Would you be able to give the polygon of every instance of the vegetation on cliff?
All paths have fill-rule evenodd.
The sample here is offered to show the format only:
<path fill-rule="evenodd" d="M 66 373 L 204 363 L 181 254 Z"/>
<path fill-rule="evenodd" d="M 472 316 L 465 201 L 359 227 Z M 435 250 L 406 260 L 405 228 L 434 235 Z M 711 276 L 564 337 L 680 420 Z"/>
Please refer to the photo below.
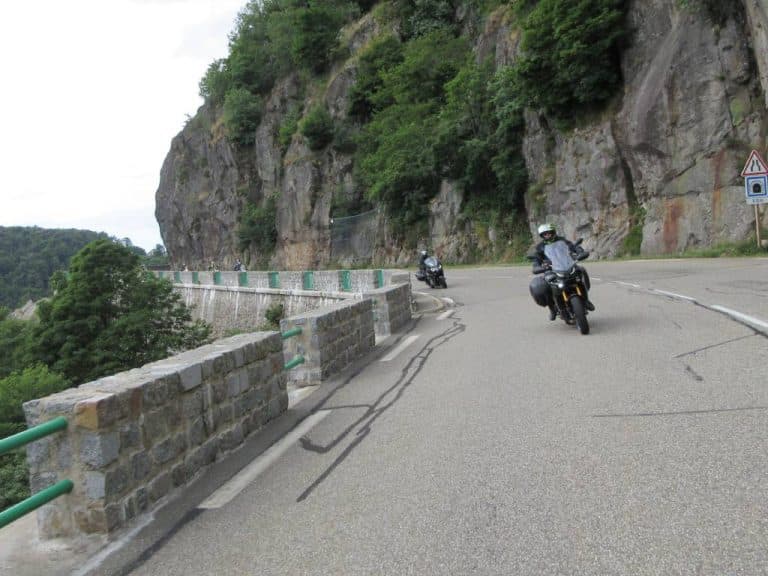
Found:
<path fill-rule="evenodd" d="M 349 94 L 349 120 L 337 121 L 319 104 L 303 110 L 293 107 L 280 127 L 279 140 L 283 150 L 298 130 L 312 151 L 320 151 L 329 146 L 354 156 L 358 202 L 383 204 L 394 228 L 409 244 L 425 230 L 429 201 L 436 196 L 444 179 L 456 181 L 463 191 L 465 219 L 502 230 L 504 238 L 526 229 L 525 200 L 528 181 L 522 150 L 524 108 L 538 109 L 566 126 L 582 113 L 603 107 L 621 86 L 619 59 L 624 30 L 625 0 L 392 0 L 385 2 L 338 0 L 253 0 L 243 8 L 231 37 L 228 56 L 211 64 L 200 84 L 201 94 L 211 106 L 221 107 L 228 138 L 242 149 L 252 144 L 265 99 L 279 78 L 297 70 L 305 83 L 325 75 L 333 63 L 349 57 L 340 30 L 370 8 L 383 31 L 356 55 L 356 77 Z M 519 54 L 513 65 L 497 67 L 492 63 L 478 62 L 472 48 L 484 16 L 501 13 L 523 35 Z M 265 245 L 263 239 L 273 232 L 258 233 L 257 224 L 270 226 L 251 209 L 241 220 L 240 243 Z"/>

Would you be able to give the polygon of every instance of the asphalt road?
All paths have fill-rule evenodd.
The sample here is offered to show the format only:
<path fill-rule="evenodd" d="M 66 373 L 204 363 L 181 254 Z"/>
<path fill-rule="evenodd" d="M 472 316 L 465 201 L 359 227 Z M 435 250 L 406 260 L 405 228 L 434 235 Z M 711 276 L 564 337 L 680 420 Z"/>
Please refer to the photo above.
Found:
<path fill-rule="evenodd" d="M 593 277 L 591 335 L 582 336 L 535 305 L 528 294 L 529 268 L 447 269 L 448 290 L 430 291 L 453 302 L 423 317 L 360 373 L 337 382 L 320 403 L 307 397 L 312 426 L 228 503 L 213 509 L 198 509 L 161 544 L 129 567 L 131 575 L 471 575 L 768 575 L 768 384 L 766 380 L 766 335 L 713 307 L 720 306 L 768 323 L 768 259 L 585 263 Z"/>

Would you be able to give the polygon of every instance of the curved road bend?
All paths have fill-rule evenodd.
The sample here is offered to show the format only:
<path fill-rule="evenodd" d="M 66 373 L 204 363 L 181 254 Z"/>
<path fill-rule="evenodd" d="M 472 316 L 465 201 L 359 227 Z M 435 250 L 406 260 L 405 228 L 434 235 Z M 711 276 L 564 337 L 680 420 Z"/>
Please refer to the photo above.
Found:
<path fill-rule="evenodd" d="M 134 575 L 406 575 L 524 575 L 768 574 L 768 394 L 765 334 L 711 307 L 737 311 L 768 326 L 768 260 L 764 259 L 585 263 L 594 278 L 592 295 L 598 311 L 590 315 L 592 334 L 585 337 L 558 321 L 550 323 L 545 310 L 534 305 L 528 294 L 528 267 L 447 270 L 449 289 L 432 292 L 454 301 L 452 315 L 443 310 L 424 316 L 401 342 L 411 341 L 397 353 L 395 346 L 328 398 L 305 431 L 238 493 L 218 508 L 202 509 L 152 553 L 122 572 Z"/>

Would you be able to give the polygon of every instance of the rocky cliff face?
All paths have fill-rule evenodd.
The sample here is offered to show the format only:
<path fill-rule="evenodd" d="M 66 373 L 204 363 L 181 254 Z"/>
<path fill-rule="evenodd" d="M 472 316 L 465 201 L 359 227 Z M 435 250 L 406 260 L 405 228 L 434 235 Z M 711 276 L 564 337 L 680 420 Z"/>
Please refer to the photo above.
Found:
<path fill-rule="evenodd" d="M 710 21 L 705 13 L 681 9 L 676 0 L 632 0 L 629 4 L 630 38 L 622 60 L 624 91 L 607 111 L 564 134 L 556 129 L 543 117 L 528 111 L 524 153 L 532 186 L 525 202 L 532 234 L 538 222 L 552 220 L 568 236 L 585 238 L 587 246 L 598 256 L 616 255 L 633 225 L 642 231 L 642 253 L 655 254 L 743 239 L 754 230 L 754 210 L 746 204 L 739 174 L 751 148 L 766 148 L 768 67 L 768 0 L 734 1 L 735 14 L 721 24 Z M 336 248 L 330 210 L 334 195 L 353 197 L 354 187 L 351 156 L 331 150 L 312 152 L 298 135 L 283 154 L 275 136 L 290 104 L 300 98 L 297 79 L 288 77 L 274 89 L 252 150 L 238 153 L 225 141 L 214 115 L 204 108 L 174 140 L 161 172 L 156 213 L 169 254 L 176 265 L 206 266 L 211 259 L 226 267 L 237 257 L 237 221 L 246 199 L 257 203 L 278 192 L 278 248 L 270 266 L 284 268 L 322 267 L 332 263 L 355 263 L 358 256 L 375 252 L 378 260 L 393 264 L 407 263 L 410 253 L 388 241 L 387 225 L 378 214 L 365 224 L 372 247 L 352 242 L 343 251 Z M 461 194 L 451 182 L 444 182 L 432 205 L 430 244 L 447 259 L 462 260 L 475 247 L 494 242 L 494 230 L 478 232 L 460 217 Z M 514 61 L 520 36 L 500 11 L 488 19 L 475 47 L 479 59 L 492 54 L 498 67 Z M 321 99 L 336 119 L 345 116 L 347 95 L 355 77 L 354 57 L 334 71 L 323 91 L 303 96 L 305 104 Z M 350 45 L 356 51 L 380 31 L 369 15 L 356 25 Z"/>

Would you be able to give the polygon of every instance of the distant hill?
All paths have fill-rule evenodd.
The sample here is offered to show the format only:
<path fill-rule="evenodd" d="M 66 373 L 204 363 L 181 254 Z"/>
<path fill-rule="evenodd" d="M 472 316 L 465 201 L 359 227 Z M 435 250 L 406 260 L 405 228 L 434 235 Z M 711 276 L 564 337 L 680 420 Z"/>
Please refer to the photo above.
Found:
<path fill-rule="evenodd" d="M 45 229 L 37 227 L 0 227 L 0 305 L 13 309 L 23 305 L 28 299 L 36 300 L 49 294 L 49 278 L 55 271 L 67 269 L 71 257 L 87 244 L 96 239 L 109 237 L 105 234 L 86 230 L 68 229 Z"/>

